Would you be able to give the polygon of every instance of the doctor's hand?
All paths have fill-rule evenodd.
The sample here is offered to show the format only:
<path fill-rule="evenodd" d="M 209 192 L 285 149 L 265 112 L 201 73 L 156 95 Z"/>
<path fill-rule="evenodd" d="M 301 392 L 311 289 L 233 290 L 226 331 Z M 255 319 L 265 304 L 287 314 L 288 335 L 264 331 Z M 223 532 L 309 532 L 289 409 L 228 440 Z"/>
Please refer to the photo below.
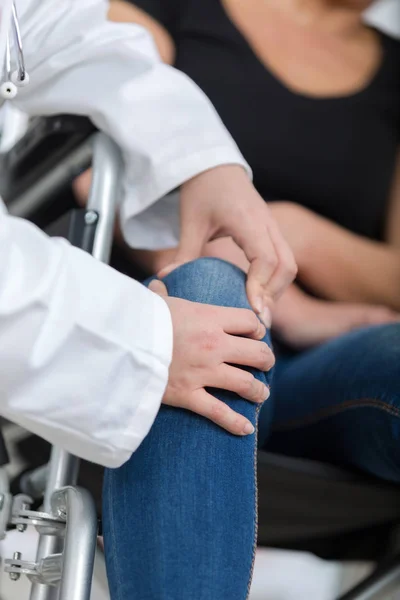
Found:
<path fill-rule="evenodd" d="M 270 325 L 270 311 L 275 300 L 279 298 L 298 273 L 292 252 L 283 237 L 267 205 L 255 189 L 244 170 L 238 166 L 222 166 L 210 170 L 199 175 L 182 185 L 180 205 L 181 217 L 181 236 L 179 248 L 173 262 L 158 273 L 161 278 L 181 264 L 192 260 L 200 256 L 206 243 L 216 238 L 230 236 L 244 252 L 250 264 L 247 281 L 247 292 L 250 304 L 266 325 Z"/>
<path fill-rule="evenodd" d="M 173 325 L 173 357 L 169 372 L 169 379 L 163 402 L 168 405 L 186 409 L 205 417 L 235 435 L 243 436 L 255 433 L 252 423 L 206 391 L 206 387 L 223 389 L 234 392 L 243 398 L 255 403 L 260 403 L 266 400 L 270 390 L 250 373 L 232 365 L 243 365 L 266 371 L 271 369 L 274 363 L 274 356 L 267 344 L 261 341 L 265 335 L 265 328 L 251 310 L 221 307 L 195 303 L 169 296 L 164 283 L 153 279 L 148 288 L 163 297 L 170 309 Z"/>

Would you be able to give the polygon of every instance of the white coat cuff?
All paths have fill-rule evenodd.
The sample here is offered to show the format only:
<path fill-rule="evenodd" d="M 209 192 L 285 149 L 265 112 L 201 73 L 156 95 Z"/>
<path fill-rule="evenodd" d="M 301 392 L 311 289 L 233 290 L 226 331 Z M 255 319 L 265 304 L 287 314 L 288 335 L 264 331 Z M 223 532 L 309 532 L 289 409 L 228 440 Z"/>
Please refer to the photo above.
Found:
<path fill-rule="evenodd" d="M 251 179 L 252 171 L 237 148 L 233 144 L 212 149 L 207 149 L 166 165 L 159 166 L 158 177 L 153 179 L 146 179 L 141 182 L 127 181 L 125 188 L 125 195 L 120 214 L 121 228 L 125 241 L 130 247 L 138 249 L 156 250 L 177 247 L 180 236 L 179 211 L 179 186 L 201 173 L 216 167 L 226 165 L 238 165 L 243 167 Z"/>
<path fill-rule="evenodd" d="M 172 358 L 173 344 L 173 332 L 171 314 L 165 301 L 154 293 L 152 299 L 153 305 L 149 307 L 152 321 L 153 343 L 153 356 L 157 356 L 157 366 L 154 370 L 160 371 L 155 376 L 150 378 L 133 413 L 130 402 L 124 411 L 127 416 L 125 431 L 121 433 L 119 444 L 120 448 L 126 448 L 126 456 L 122 456 L 124 451 L 118 450 L 118 458 L 115 464 L 109 466 L 119 466 L 130 458 L 131 454 L 137 449 L 150 430 L 158 413 L 168 380 L 169 366 Z M 121 407 L 122 414 L 125 407 Z"/>

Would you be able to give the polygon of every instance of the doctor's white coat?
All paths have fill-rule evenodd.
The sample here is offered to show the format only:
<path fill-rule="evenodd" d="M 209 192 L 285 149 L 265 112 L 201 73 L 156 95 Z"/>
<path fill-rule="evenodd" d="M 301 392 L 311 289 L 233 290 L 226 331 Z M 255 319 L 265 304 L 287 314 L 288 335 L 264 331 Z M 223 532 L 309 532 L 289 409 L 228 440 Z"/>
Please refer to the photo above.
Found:
<path fill-rule="evenodd" d="M 0 414 L 79 456 L 114 468 L 125 462 L 147 434 L 157 413 L 166 386 L 172 353 L 173 337 L 170 313 L 164 301 L 137 283 L 117 273 L 61 240 L 50 239 L 28 222 L 7 216 L 3 206 L 0 216 Z M 177 208 L 175 199 L 161 199 L 185 181 L 206 169 L 223 164 L 246 164 L 207 98 L 186 76 L 161 63 L 150 36 L 140 26 L 110 23 L 106 19 L 107 3 L 101 0 L 17 0 L 26 64 L 31 83 L 19 92 L 15 104 L 30 115 L 69 113 L 89 116 L 98 127 L 112 136 L 122 149 L 125 161 L 124 199 L 121 209 L 122 231 L 131 246 L 151 248 L 172 245 L 177 237 Z M 6 18 L 6 0 L 0 0 L 2 26 Z"/>

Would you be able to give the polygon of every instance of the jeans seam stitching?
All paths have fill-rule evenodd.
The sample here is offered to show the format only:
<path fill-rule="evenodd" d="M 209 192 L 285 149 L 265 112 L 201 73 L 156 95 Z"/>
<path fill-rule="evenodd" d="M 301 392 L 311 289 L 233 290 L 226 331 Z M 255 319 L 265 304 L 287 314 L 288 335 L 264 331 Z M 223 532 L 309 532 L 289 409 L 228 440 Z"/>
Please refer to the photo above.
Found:
<path fill-rule="evenodd" d="M 112 544 L 113 546 L 112 551 L 111 558 L 114 568 L 114 572 L 117 582 L 117 590 L 110 590 L 111 598 L 112 598 L 116 591 L 117 599 L 122 600 L 122 586 L 120 570 L 120 566 L 118 558 L 118 553 L 117 549 L 118 547 L 116 538 L 115 529 L 114 514 L 112 510 L 109 510 L 110 526 L 110 536 L 112 540 Z M 107 492 L 108 497 L 109 507 L 113 506 L 112 505 L 112 489 L 111 489 L 114 484 L 114 478 L 108 473 L 109 479 L 109 484 Z M 112 480 L 112 483 L 110 483 L 110 476 Z"/>
<path fill-rule="evenodd" d="M 295 419 L 279 423 L 275 426 L 272 427 L 272 432 L 283 432 L 289 430 L 312 425 L 327 418 L 333 417 L 345 411 L 353 408 L 370 407 L 381 410 L 397 418 L 400 418 L 400 409 L 391 406 L 380 400 L 374 399 L 362 399 L 358 400 L 353 400 L 345 401 L 335 406 L 324 409 L 300 419 Z"/>
<path fill-rule="evenodd" d="M 258 532 L 258 465 L 257 458 L 258 454 L 257 450 L 258 444 L 257 442 L 258 438 L 258 423 L 261 406 L 256 406 L 255 425 L 255 430 L 254 451 L 253 460 L 254 482 L 254 533 L 252 553 L 252 558 L 247 589 L 246 600 L 249 600 L 254 572 L 255 560 L 256 556 Z"/>

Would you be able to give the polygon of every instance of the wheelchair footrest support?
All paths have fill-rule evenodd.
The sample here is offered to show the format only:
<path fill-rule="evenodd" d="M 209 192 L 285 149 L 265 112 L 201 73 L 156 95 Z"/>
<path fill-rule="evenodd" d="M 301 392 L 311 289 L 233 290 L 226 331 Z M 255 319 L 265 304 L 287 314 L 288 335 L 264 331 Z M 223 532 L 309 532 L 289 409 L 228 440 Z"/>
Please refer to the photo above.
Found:
<path fill-rule="evenodd" d="M 51 586 L 56 586 L 60 584 L 62 573 L 62 554 L 51 555 L 46 557 L 39 562 L 24 561 L 20 552 L 15 552 L 13 558 L 5 560 L 5 572 L 9 574 L 10 578 L 15 581 L 19 580 L 22 575 L 26 575 L 31 582 Z"/>
<path fill-rule="evenodd" d="M 12 558 L 5 560 L 5 571 L 13 581 L 18 581 L 23 574 L 34 584 L 43 584 L 50 587 L 60 586 L 59 600 L 89 600 L 97 534 L 97 516 L 94 502 L 89 493 L 83 489 L 67 486 L 53 492 L 50 503 L 51 512 L 30 511 L 32 499 L 24 495 L 16 496 L 13 503 L 10 494 L 2 494 L 8 503 L 3 501 L 4 515 L 8 514 L 7 524 L 15 525 L 22 534 L 29 526 L 35 527 L 39 534 L 48 538 L 62 538 L 64 542 L 63 552 L 49 554 L 34 561 L 24 561 L 20 552 L 15 552 Z"/>

